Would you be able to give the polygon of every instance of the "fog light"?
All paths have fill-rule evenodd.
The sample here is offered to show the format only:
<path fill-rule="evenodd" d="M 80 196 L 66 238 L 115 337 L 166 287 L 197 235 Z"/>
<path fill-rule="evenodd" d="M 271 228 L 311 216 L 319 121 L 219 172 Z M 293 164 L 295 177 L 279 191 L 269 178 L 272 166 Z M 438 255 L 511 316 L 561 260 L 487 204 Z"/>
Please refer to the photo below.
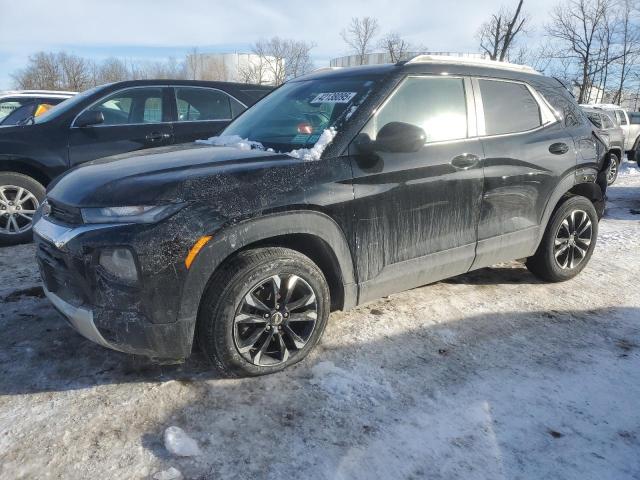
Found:
<path fill-rule="evenodd" d="M 102 251 L 99 259 L 99 263 L 107 272 L 116 277 L 129 282 L 133 282 L 137 281 L 138 277 L 137 269 L 133 255 L 129 249 L 123 248 L 117 248 L 119 249 L 106 250 Z"/>

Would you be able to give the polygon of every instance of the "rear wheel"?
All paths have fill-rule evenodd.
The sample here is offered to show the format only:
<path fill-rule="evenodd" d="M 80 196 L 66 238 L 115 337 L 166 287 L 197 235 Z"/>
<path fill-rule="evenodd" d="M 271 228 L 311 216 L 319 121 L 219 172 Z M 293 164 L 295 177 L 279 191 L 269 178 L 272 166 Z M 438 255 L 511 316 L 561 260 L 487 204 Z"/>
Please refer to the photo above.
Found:
<path fill-rule="evenodd" d="M 22 174 L 6 172 L 0 172 L 0 244 L 6 245 L 26 242 L 32 240 L 32 225 L 33 215 L 46 195 L 44 186 L 32 178 Z"/>
<path fill-rule="evenodd" d="M 554 282 L 569 280 L 581 272 L 588 262 L 595 247 L 598 230 L 598 217 L 593 205 L 586 197 L 574 196 L 566 199 L 556 210 L 551 218 L 539 247 L 535 254 L 527 259 L 526 266 L 534 274 L 544 280 Z"/>
<path fill-rule="evenodd" d="M 315 345 L 323 333 L 329 313 L 329 290 L 322 272 L 309 258 L 293 250 L 273 247 L 250 250 L 239 253 L 224 265 L 212 278 L 203 299 L 198 318 L 198 341 L 206 356 L 224 373 L 229 376 L 261 375 L 281 370 L 303 359 Z"/>
<path fill-rule="evenodd" d="M 607 184 L 612 185 L 616 180 L 618 176 L 620 165 L 621 160 L 618 154 L 611 152 L 611 160 L 609 168 L 607 172 Z"/>

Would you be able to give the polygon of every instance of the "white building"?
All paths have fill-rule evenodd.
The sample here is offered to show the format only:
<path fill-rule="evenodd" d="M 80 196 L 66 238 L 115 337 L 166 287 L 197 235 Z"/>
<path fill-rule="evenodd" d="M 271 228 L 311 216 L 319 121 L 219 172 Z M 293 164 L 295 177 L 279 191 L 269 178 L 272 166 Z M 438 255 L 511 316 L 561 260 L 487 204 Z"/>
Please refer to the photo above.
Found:
<path fill-rule="evenodd" d="M 251 53 L 198 53 L 186 55 L 186 63 L 187 75 L 189 79 L 208 80 L 215 80 L 235 82 L 255 83 L 271 85 L 276 83 L 276 71 L 284 71 L 284 60 L 277 61 L 275 57 L 264 57 Z"/>

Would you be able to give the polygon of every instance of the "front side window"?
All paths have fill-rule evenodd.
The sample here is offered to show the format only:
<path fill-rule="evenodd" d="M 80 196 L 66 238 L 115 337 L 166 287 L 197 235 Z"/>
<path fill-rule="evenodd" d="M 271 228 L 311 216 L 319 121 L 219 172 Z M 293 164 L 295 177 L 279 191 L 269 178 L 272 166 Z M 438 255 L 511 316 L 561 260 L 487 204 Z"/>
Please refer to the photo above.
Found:
<path fill-rule="evenodd" d="M 132 88 L 114 94 L 101 101 L 97 104 L 89 108 L 88 111 L 95 111 L 102 112 L 104 117 L 104 125 L 110 126 L 152 123 L 156 123 L 161 122 L 163 117 L 162 100 L 162 88 Z"/>
<path fill-rule="evenodd" d="M 375 139 L 379 131 L 387 124 L 393 122 L 401 122 L 410 124 L 420 127 L 425 131 L 427 143 L 432 142 L 454 140 L 466 138 L 468 133 L 466 99 L 463 79 L 457 78 L 423 77 L 409 77 L 400 86 L 374 117 L 366 129 L 371 137 Z"/>
<path fill-rule="evenodd" d="M 523 132 L 537 128 L 542 124 L 540 108 L 537 102 L 527 87 L 523 84 L 511 82 L 494 80 L 479 80 L 485 118 L 486 135 L 496 135 Z"/>
<path fill-rule="evenodd" d="M 230 120 L 232 116 L 230 97 L 222 91 L 204 88 L 179 87 L 175 89 L 179 121 L 201 121 Z"/>

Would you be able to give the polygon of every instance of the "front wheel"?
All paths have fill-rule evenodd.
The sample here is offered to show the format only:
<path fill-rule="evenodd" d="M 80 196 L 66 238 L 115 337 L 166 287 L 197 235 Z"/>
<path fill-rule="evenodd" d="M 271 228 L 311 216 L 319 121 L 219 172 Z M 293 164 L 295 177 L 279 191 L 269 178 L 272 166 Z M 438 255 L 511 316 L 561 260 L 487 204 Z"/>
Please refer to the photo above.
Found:
<path fill-rule="evenodd" d="M 556 210 L 550 220 L 538 249 L 535 254 L 527 259 L 526 266 L 534 274 L 545 281 L 556 282 L 569 280 L 582 271 L 588 262 L 595 248 L 598 230 L 598 218 L 593 204 L 583 196 L 572 196 L 567 198 Z"/>
<path fill-rule="evenodd" d="M 44 186 L 32 178 L 22 174 L 10 172 L 0 172 L 0 245 L 8 245 L 26 242 L 32 239 L 32 223 L 33 215 L 46 195 Z"/>
<path fill-rule="evenodd" d="M 274 247 L 249 250 L 241 252 L 225 263 L 218 272 L 214 274 L 204 295 L 198 318 L 198 343 L 210 361 L 228 376 L 255 376 L 279 371 L 303 359 L 320 339 L 328 318 L 330 306 L 328 286 L 324 276 L 319 268 L 307 257 L 290 249 Z"/>

